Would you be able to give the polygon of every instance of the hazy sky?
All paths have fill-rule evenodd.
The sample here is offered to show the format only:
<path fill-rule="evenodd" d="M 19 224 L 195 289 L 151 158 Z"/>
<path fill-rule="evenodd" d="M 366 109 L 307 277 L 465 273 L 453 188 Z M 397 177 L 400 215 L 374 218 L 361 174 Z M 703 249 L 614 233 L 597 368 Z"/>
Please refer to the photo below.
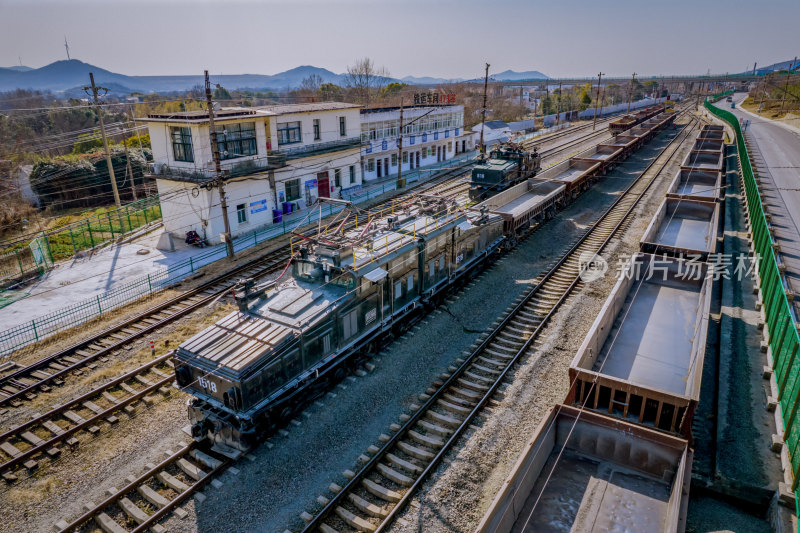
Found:
<path fill-rule="evenodd" d="M 595 75 L 600 70 L 611 75 L 688 73 L 739 72 L 752 67 L 754 60 L 763 65 L 800 56 L 800 0 L 672 0 L 665 2 L 646 0 L 550 0 L 546 2 L 514 0 L 252 0 L 248 1 L 164 0 L 64 0 L 60 1 L 0 0 L 0 67 L 21 63 L 36 68 L 65 57 L 64 36 L 69 40 L 71 56 L 112 71 L 130 75 L 201 74 L 205 68 L 214 74 L 256 73 L 269 75 L 307 63 L 341 73 L 358 57 L 368 56 L 395 76 L 479 77 L 485 62 L 492 64 L 489 72 L 537 70 L 554 77 Z"/>

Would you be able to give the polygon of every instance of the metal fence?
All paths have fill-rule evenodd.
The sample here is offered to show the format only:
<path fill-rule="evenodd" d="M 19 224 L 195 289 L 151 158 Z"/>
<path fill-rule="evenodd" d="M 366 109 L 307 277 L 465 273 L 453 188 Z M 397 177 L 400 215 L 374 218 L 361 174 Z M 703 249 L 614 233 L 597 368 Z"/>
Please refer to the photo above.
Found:
<path fill-rule="evenodd" d="M 704 105 L 710 112 L 730 124 L 735 132 L 736 140 L 748 207 L 754 251 L 759 256 L 758 272 L 773 370 L 778 392 L 778 397 L 784 428 L 783 436 L 790 461 L 793 477 L 791 489 L 795 493 L 796 513 L 800 517 L 800 491 L 798 485 L 800 477 L 800 426 L 796 417 L 800 401 L 800 359 L 798 353 L 800 342 L 795 318 L 787 296 L 787 287 L 779 268 L 779 263 L 773 249 L 774 242 L 764 210 L 744 139 L 738 120 L 732 113 L 716 107 L 709 100 Z M 733 91 L 729 91 L 713 97 L 713 102 Z"/>
<path fill-rule="evenodd" d="M 121 208 L 89 216 L 77 222 L 70 223 L 44 232 L 38 237 L 28 243 L 20 242 L 8 247 L 8 251 L 0 255 L 0 282 L 16 279 L 47 270 L 54 262 L 71 257 L 81 251 L 91 249 L 106 243 L 161 218 L 161 209 L 158 195 L 154 195 L 126 205 Z"/>
<path fill-rule="evenodd" d="M 7 356 L 16 350 L 58 332 L 92 320 L 112 310 L 141 298 L 150 296 L 180 281 L 200 268 L 226 257 L 226 246 L 216 246 L 188 259 L 161 269 L 131 281 L 123 283 L 106 292 L 0 332 L 0 358 Z M 234 240 L 234 251 L 239 252 L 292 231 L 299 223 L 312 224 L 341 210 L 340 206 L 324 204 L 320 208 L 300 213 L 295 217 L 239 237 Z M 461 162 L 473 156 L 475 152 L 469 152 L 448 161 L 410 173 L 407 177 L 408 183 L 426 181 L 434 177 L 436 171 Z M 394 181 L 353 193 L 347 198 L 354 203 L 362 203 L 381 196 L 396 189 Z"/>

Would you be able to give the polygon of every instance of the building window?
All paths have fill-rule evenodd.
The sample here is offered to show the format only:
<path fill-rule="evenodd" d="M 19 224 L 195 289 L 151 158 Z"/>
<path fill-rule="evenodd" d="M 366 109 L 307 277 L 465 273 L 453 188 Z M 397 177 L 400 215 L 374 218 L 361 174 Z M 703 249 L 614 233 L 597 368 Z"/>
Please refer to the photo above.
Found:
<path fill-rule="evenodd" d="M 334 183 L 335 187 L 341 187 L 341 169 L 334 169 Z"/>
<path fill-rule="evenodd" d="M 247 222 L 246 204 L 239 204 L 236 206 L 237 216 L 237 220 L 239 224 L 243 224 Z"/>
<path fill-rule="evenodd" d="M 392 154 L 391 157 L 391 165 L 393 166 L 397 166 L 397 156 L 396 154 Z"/>
<path fill-rule="evenodd" d="M 402 157 L 402 163 L 408 163 L 408 152 L 403 152 Z"/>
<path fill-rule="evenodd" d="M 189 127 L 171 127 L 170 131 L 172 139 L 173 151 L 175 161 L 194 162 L 191 131 Z"/>
<path fill-rule="evenodd" d="M 295 122 L 277 123 L 278 143 L 280 145 L 298 143 L 302 142 L 301 129 L 301 124 L 299 121 Z"/>
<path fill-rule="evenodd" d="M 447 147 L 447 151 L 452 151 L 452 142 L 448 142 Z"/>
<path fill-rule="evenodd" d="M 215 127 L 217 138 L 217 143 L 221 159 L 224 160 L 253 155 L 257 155 L 256 135 L 254 122 L 247 122 L 245 123 L 238 123 Z"/>
<path fill-rule="evenodd" d="M 314 119 L 313 122 L 313 126 L 314 140 L 320 140 L 321 138 L 320 123 L 320 119 Z"/>
<path fill-rule="evenodd" d="M 286 201 L 292 201 L 300 199 L 300 178 L 295 179 L 287 180 L 284 185 L 286 196 Z"/>
<path fill-rule="evenodd" d="M 345 135 L 346 137 L 346 120 L 344 116 L 340 117 L 339 118 L 339 124 L 340 136 L 344 137 Z"/>
<path fill-rule="evenodd" d="M 373 159 L 368 159 L 367 164 L 367 170 L 368 172 L 372 172 L 375 171 L 375 160 Z"/>
<path fill-rule="evenodd" d="M 356 166 L 352 165 L 349 168 L 349 184 L 351 184 L 351 185 L 355 183 L 355 167 Z"/>

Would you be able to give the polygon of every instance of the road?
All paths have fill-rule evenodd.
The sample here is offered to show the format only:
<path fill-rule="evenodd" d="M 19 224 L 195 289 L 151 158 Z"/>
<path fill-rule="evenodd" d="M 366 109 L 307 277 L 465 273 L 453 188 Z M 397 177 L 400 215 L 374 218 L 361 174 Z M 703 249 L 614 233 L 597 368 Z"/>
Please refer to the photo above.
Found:
<path fill-rule="evenodd" d="M 716 104 L 735 114 L 738 118 L 751 121 L 744 133 L 747 140 L 754 172 L 760 179 L 759 187 L 763 191 L 767 211 L 771 216 L 770 221 L 780 248 L 779 258 L 786 264 L 786 278 L 790 289 L 797 296 L 794 301 L 795 313 L 800 317 L 800 133 L 770 120 L 739 109 L 740 102 L 746 97 L 746 93 L 736 93 L 733 98 L 737 108 L 731 110 L 725 99 Z"/>

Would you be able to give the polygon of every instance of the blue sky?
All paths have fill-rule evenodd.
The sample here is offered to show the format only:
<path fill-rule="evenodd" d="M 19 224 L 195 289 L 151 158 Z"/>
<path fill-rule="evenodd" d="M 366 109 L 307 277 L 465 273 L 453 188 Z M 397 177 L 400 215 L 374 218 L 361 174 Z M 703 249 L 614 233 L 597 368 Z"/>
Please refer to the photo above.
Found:
<path fill-rule="evenodd" d="M 757 61 L 761 66 L 800 55 L 800 1 L 674 0 L 667 2 L 639 1 L 553 0 L 546 2 L 514 0 L 394 0 L 267 0 L 257 1 L 161 0 L 64 0 L 60 1 L 0 0 L 0 66 L 16 65 L 20 55 L 24 64 L 35 68 L 65 57 L 63 38 L 67 35 L 73 57 L 119 73 L 134 75 L 200 74 L 206 68 L 215 74 L 254 73 L 273 74 L 305 63 L 341 72 L 358 57 L 368 56 L 395 76 L 480 77 L 484 62 L 491 63 L 491 73 L 506 70 L 538 70 L 550 76 L 589 76 L 601 71 L 610 75 L 690 73 L 742 71 Z"/>

